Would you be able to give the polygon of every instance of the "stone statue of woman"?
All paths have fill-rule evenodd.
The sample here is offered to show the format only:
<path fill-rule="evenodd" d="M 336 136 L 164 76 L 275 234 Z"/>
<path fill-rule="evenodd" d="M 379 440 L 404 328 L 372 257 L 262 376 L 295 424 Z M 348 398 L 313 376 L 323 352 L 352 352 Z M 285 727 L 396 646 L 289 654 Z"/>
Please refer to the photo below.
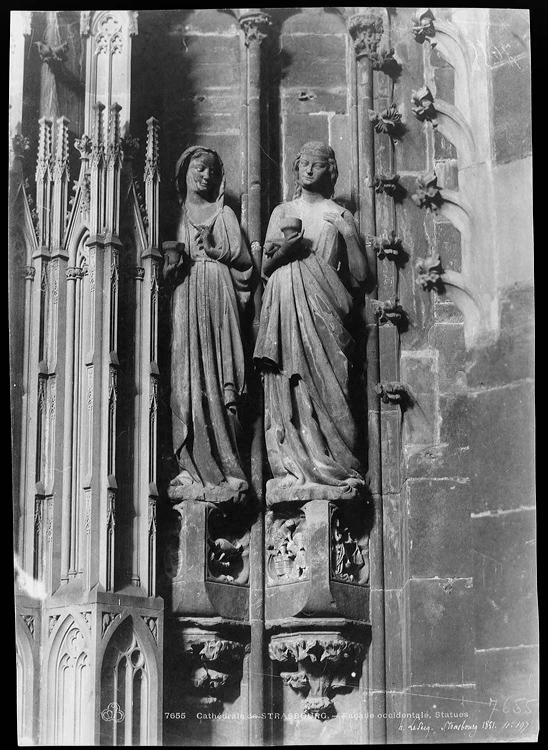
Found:
<path fill-rule="evenodd" d="M 363 472 L 358 456 L 358 432 L 351 401 L 351 386 L 354 355 L 352 339 L 346 327 L 353 300 L 350 291 L 362 285 L 368 272 L 364 250 L 351 213 L 331 199 L 338 173 L 335 155 L 332 148 L 316 141 L 304 145 L 294 162 L 293 169 L 296 185 L 295 198 L 274 208 L 268 227 L 263 258 L 263 277 L 267 279 L 254 358 L 262 371 L 265 396 L 265 433 L 267 453 L 273 477 L 267 484 L 268 504 L 290 500 L 354 498 L 364 485 Z"/>
<path fill-rule="evenodd" d="M 170 483 L 168 494 L 172 500 L 203 499 L 215 502 L 242 498 L 249 487 L 239 457 L 237 438 L 239 430 L 237 406 L 245 386 L 244 359 L 240 327 L 240 314 L 249 296 L 252 261 L 234 212 L 224 204 L 225 177 L 221 159 L 215 151 L 195 145 L 183 152 L 176 165 L 176 183 L 181 209 L 176 242 L 164 243 L 165 255 L 164 277 L 173 279 L 171 363 L 171 396 L 173 448 L 179 467 L 179 473 Z"/>

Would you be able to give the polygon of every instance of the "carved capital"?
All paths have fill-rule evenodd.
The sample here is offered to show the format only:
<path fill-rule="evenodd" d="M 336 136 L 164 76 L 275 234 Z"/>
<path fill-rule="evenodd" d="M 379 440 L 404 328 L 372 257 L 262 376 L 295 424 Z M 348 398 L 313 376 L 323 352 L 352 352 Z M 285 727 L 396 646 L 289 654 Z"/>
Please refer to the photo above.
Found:
<path fill-rule="evenodd" d="M 355 54 L 357 59 L 367 58 L 371 58 L 376 55 L 383 33 L 383 22 L 381 16 L 371 13 L 353 15 L 348 22 L 348 30 L 353 41 Z"/>
<path fill-rule="evenodd" d="M 437 184 L 437 175 L 432 171 L 417 178 L 416 185 L 417 191 L 411 197 L 419 208 L 425 208 L 430 211 L 436 213 L 443 202 L 443 198 L 440 192 L 440 189 Z"/>
<path fill-rule="evenodd" d="M 251 12 L 240 16 L 238 20 L 245 35 L 245 45 L 249 47 L 253 43 L 261 44 L 264 39 L 267 38 L 272 22 L 268 14 L 261 12 Z"/>
<path fill-rule="evenodd" d="M 434 97 L 428 86 L 425 85 L 416 91 L 413 91 L 411 100 L 413 104 L 412 110 L 417 120 L 421 121 L 434 121 L 437 114 L 434 104 Z M 438 123 L 433 122 L 435 127 Z"/>
<path fill-rule="evenodd" d="M 281 673 L 282 681 L 305 697 L 303 712 L 320 720 L 332 718 L 337 712 L 332 698 L 338 690 L 350 690 L 359 683 L 358 671 L 367 651 L 364 644 L 348 640 L 336 632 L 281 634 L 273 636 L 269 646 L 269 654 L 271 659 L 285 665 L 296 665 L 296 670 Z"/>
<path fill-rule="evenodd" d="M 67 280 L 81 280 L 84 276 L 84 272 L 83 268 L 77 267 L 68 267 L 66 270 L 66 274 Z"/>
<path fill-rule="evenodd" d="M 135 265 L 123 265 L 120 269 L 122 275 L 127 278 L 132 278 L 138 280 L 143 280 L 145 275 L 145 270 L 143 267 Z"/>
<path fill-rule="evenodd" d="M 26 266 L 21 266 L 18 270 L 20 277 L 26 280 L 33 281 L 35 276 L 36 270 L 35 266 L 24 265 Z"/>
<path fill-rule="evenodd" d="M 411 32 L 416 42 L 422 44 L 426 41 L 430 42 L 432 47 L 435 47 L 435 43 L 432 43 L 431 39 L 435 36 L 436 30 L 433 22 L 435 18 L 432 12 L 429 8 L 419 8 L 413 19 L 413 25 L 411 29 Z"/>
<path fill-rule="evenodd" d="M 415 269 L 417 274 L 416 283 L 421 286 L 423 290 L 428 291 L 434 290 L 438 292 L 442 292 L 444 288 L 442 276 L 444 272 L 442 266 L 440 257 L 438 253 L 433 253 L 425 258 L 417 258 Z"/>

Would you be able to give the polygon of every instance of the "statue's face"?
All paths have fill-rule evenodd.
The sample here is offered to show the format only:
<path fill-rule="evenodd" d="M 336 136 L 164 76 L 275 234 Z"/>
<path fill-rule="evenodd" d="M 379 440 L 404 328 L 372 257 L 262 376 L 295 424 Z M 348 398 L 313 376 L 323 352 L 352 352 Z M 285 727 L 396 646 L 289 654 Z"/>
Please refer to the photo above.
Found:
<path fill-rule="evenodd" d="M 187 192 L 194 192 L 205 198 L 209 197 L 212 191 L 219 183 L 221 179 L 221 175 L 218 162 L 213 154 L 203 153 L 191 159 L 186 176 L 186 182 Z"/>
<path fill-rule="evenodd" d="M 329 164 L 324 158 L 303 153 L 300 158 L 298 166 L 298 177 L 299 183 L 304 189 L 314 190 L 325 184 L 329 174 Z"/>

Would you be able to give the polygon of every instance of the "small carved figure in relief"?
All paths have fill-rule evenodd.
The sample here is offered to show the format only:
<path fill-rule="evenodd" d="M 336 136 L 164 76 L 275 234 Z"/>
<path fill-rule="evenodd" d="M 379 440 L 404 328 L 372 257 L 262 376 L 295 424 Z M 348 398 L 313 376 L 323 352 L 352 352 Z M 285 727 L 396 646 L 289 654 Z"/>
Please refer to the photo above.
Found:
<path fill-rule="evenodd" d="M 369 577 L 369 564 L 364 555 L 357 540 L 354 538 L 349 529 L 341 520 L 338 516 L 334 516 L 332 529 L 333 549 L 332 565 L 334 578 L 351 583 L 366 583 Z"/>
<path fill-rule="evenodd" d="M 268 572 L 271 580 L 278 582 L 285 580 L 297 580 L 303 578 L 307 570 L 305 541 L 302 527 L 303 519 L 282 518 L 273 520 L 269 530 L 267 548 L 269 552 L 268 563 Z"/>
<path fill-rule="evenodd" d="M 179 467 L 179 474 L 171 481 L 168 493 L 172 500 L 206 499 L 216 502 L 241 498 L 247 490 L 248 484 L 241 465 L 237 441 L 239 430 L 237 407 L 245 386 L 244 359 L 240 328 L 240 314 L 249 297 L 252 261 L 234 212 L 224 204 L 225 179 L 221 159 L 214 150 L 196 146 L 188 149 L 179 158 L 176 168 L 176 181 L 181 207 L 176 242 L 164 243 L 165 256 L 164 277 L 173 281 L 174 288 L 172 300 L 171 393 L 173 448 Z"/>
<path fill-rule="evenodd" d="M 357 291 L 366 278 L 368 271 L 364 248 L 351 213 L 331 199 L 338 173 L 335 155 L 330 146 L 311 141 L 303 146 L 293 165 L 296 188 L 294 199 L 276 207 L 272 213 L 266 237 L 262 272 L 267 282 L 263 299 L 260 327 L 254 353 L 255 361 L 262 371 L 265 396 L 265 433 L 267 453 L 273 477 L 267 484 L 267 502 L 322 497 L 336 499 L 356 496 L 364 485 L 361 465 L 357 455 L 358 431 L 353 414 L 350 382 L 353 378 L 354 342 L 346 327 L 354 298 L 350 291 Z"/>

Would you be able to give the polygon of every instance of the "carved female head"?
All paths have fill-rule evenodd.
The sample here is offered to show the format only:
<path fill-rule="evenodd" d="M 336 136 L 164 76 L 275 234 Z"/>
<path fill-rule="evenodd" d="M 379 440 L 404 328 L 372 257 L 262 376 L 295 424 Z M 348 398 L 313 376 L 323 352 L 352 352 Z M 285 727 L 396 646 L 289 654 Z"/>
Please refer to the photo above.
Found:
<path fill-rule="evenodd" d="M 180 204 L 184 204 L 188 192 L 192 191 L 213 202 L 223 203 L 224 199 L 225 185 L 224 169 L 221 158 L 214 150 L 199 146 L 194 146 L 185 150 L 177 161 L 175 173 L 176 187 Z"/>
<path fill-rule="evenodd" d="M 336 181 L 338 177 L 338 170 L 334 151 L 331 147 L 321 142 L 308 142 L 302 147 L 293 164 L 293 172 L 295 184 L 294 198 L 299 197 L 303 188 L 315 192 L 319 192 L 326 198 L 332 197 Z"/>

